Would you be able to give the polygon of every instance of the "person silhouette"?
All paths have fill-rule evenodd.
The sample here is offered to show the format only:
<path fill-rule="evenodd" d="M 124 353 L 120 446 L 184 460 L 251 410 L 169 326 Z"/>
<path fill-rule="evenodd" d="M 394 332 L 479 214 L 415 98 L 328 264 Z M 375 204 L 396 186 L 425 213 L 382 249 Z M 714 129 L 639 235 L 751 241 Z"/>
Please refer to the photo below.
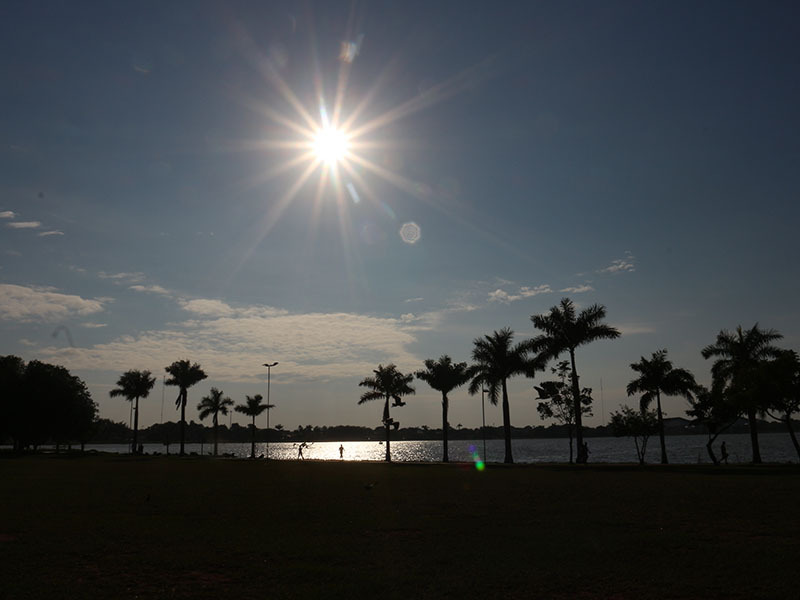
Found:
<path fill-rule="evenodd" d="M 728 465 L 728 453 L 726 443 L 727 442 L 723 441 L 721 447 L 721 451 L 722 461 L 724 461 L 726 465 L 727 463 Z"/>
<path fill-rule="evenodd" d="M 340 444 L 339 450 L 340 458 L 341 459 L 343 459 L 344 448 L 343 445 Z"/>
<path fill-rule="evenodd" d="M 583 444 L 583 462 L 585 465 L 588 461 L 588 457 L 590 453 L 589 446 L 588 448 L 588 443 L 584 441 Z"/>
<path fill-rule="evenodd" d="M 303 451 L 303 449 L 307 447 L 307 442 L 303 442 L 299 445 L 298 450 L 298 459 L 304 460 Z"/>

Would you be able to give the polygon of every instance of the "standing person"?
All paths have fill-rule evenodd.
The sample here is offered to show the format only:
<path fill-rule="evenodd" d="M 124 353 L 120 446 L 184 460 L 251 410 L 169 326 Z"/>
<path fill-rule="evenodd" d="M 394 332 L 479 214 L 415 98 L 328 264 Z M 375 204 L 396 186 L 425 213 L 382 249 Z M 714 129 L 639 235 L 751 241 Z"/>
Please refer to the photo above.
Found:
<path fill-rule="evenodd" d="M 588 461 L 588 457 L 590 453 L 588 445 L 588 443 L 584 441 L 583 444 L 583 462 L 585 465 Z"/>
<path fill-rule="evenodd" d="M 344 448 L 342 444 L 341 443 L 339 449 L 340 459 L 343 459 Z"/>
<path fill-rule="evenodd" d="M 304 460 L 303 451 L 303 449 L 307 447 L 307 442 L 303 442 L 299 445 L 298 450 L 298 459 Z"/>
<path fill-rule="evenodd" d="M 723 460 L 727 466 L 728 463 L 728 453 L 726 443 L 727 442 L 723 441 L 721 446 L 721 450 L 722 462 Z"/>

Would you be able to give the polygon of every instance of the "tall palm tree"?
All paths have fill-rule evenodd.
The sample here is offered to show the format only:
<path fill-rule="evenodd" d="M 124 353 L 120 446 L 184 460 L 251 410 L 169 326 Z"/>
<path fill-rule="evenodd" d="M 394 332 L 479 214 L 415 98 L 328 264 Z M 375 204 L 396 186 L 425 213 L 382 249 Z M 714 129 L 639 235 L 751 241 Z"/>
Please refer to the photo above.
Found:
<path fill-rule="evenodd" d="M 569 352 L 571 362 L 573 398 L 575 403 L 575 420 L 578 455 L 578 463 L 583 463 L 587 460 L 583 443 L 582 424 L 582 416 L 580 406 L 580 393 L 579 378 L 575 361 L 575 351 L 578 347 L 600 339 L 617 339 L 621 333 L 615 328 L 601 322 L 606 318 L 606 309 L 603 305 L 594 304 L 576 314 L 574 303 L 568 298 L 562 298 L 559 305 L 552 307 L 548 314 L 530 316 L 534 327 L 544 332 L 531 341 L 534 351 L 540 352 L 549 358 L 556 358 L 565 351 Z"/>
<path fill-rule="evenodd" d="M 406 403 L 401 400 L 402 396 L 415 394 L 415 389 L 409 385 L 413 380 L 413 375 L 400 372 L 393 363 L 386 366 L 379 365 L 377 369 L 373 370 L 374 376 L 366 378 L 359 382 L 359 386 L 370 388 L 369 391 L 364 392 L 358 402 L 359 406 L 369 401 L 385 399 L 382 422 L 384 426 L 386 435 L 385 450 L 385 462 L 391 462 L 390 445 L 390 430 L 393 426 L 396 431 L 399 427 L 399 422 L 390 417 L 390 399 L 394 400 L 393 407 L 402 406 Z"/>
<path fill-rule="evenodd" d="M 208 396 L 203 397 L 197 408 L 200 420 L 204 420 L 209 415 L 213 415 L 213 436 L 214 444 L 213 455 L 217 457 L 218 443 L 217 431 L 218 429 L 218 414 L 228 415 L 228 408 L 234 405 L 233 401 L 228 397 L 223 397 L 223 392 L 215 387 L 212 387 Z"/>
<path fill-rule="evenodd" d="M 423 380 L 433 389 L 442 392 L 443 448 L 443 462 L 449 462 L 448 445 L 448 408 L 449 404 L 448 395 L 452 390 L 461 386 L 468 382 L 473 377 L 473 371 L 466 362 L 458 363 L 453 363 L 451 357 L 443 354 L 438 360 L 428 359 L 424 361 L 425 370 L 418 370 L 415 374 L 417 378 Z"/>
<path fill-rule="evenodd" d="M 533 376 L 536 370 L 543 370 L 547 361 L 542 357 L 529 358 L 531 350 L 529 343 L 525 342 L 512 346 L 514 332 L 509 328 L 504 328 L 482 338 L 475 339 L 472 357 L 475 362 L 473 369 L 473 377 L 469 387 L 469 393 L 473 395 L 487 389 L 491 404 L 497 405 L 501 391 L 505 444 L 504 463 L 513 463 L 511 443 L 511 425 L 507 386 L 507 380 L 517 375 Z"/>
<path fill-rule="evenodd" d="M 111 398 L 122 396 L 128 401 L 132 403 L 135 416 L 134 419 L 133 432 L 132 453 L 136 453 L 138 446 L 138 406 L 139 398 L 146 398 L 153 387 L 156 381 L 149 370 L 142 371 L 136 370 L 129 370 L 120 376 L 117 382 L 117 388 L 111 390 L 109 394 Z"/>
<path fill-rule="evenodd" d="M 705 359 L 717 357 L 712 366 L 712 378 L 715 385 L 726 387 L 733 396 L 739 399 L 741 410 L 747 414 L 751 439 L 753 463 L 761 463 L 757 427 L 756 415 L 762 406 L 760 402 L 758 380 L 764 361 L 777 358 L 781 351 L 771 343 L 782 338 L 781 334 L 772 329 L 760 330 L 757 323 L 751 329 L 743 330 L 740 324 L 734 333 L 723 330 L 719 332 L 715 343 L 704 347 L 701 353 Z"/>
<path fill-rule="evenodd" d="M 255 418 L 269 408 L 274 408 L 274 405 L 261 404 L 263 397 L 259 393 L 254 396 L 246 396 L 246 404 L 242 405 L 236 405 L 234 410 L 251 417 L 252 421 L 251 427 L 252 431 L 251 450 L 251 459 L 255 459 L 255 449 L 256 429 Z"/>
<path fill-rule="evenodd" d="M 189 360 L 179 360 L 164 368 L 171 377 L 165 381 L 166 385 L 179 386 L 179 394 L 176 400 L 176 409 L 180 408 L 181 412 L 180 429 L 180 455 L 184 456 L 185 428 L 185 410 L 188 398 L 188 388 L 207 378 L 206 374 L 198 363 L 191 364 Z"/>
<path fill-rule="evenodd" d="M 668 464 L 666 449 L 661 398 L 662 393 L 666 396 L 681 396 L 689 400 L 693 399 L 692 392 L 696 389 L 697 385 L 693 375 L 685 369 L 673 367 L 672 362 L 667 359 L 667 350 L 663 349 L 653 353 L 649 360 L 641 356 L 639 362 L 630 365 L 633 370 L 639 373 L 639 377 L 629 382 L 627 386 L 627 395 L 642 394 L 640 402 L 641 410 L 647 410 L 655 398 L 657 409 L 657 419 L 661 448 L 661 464 Z"/>

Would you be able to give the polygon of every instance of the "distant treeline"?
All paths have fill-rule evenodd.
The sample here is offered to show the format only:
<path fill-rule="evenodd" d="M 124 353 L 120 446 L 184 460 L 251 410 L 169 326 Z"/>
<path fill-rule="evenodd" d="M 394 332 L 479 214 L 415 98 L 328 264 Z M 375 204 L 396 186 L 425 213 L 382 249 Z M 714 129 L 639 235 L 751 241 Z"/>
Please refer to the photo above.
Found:
<path fill-rule="evenodd" d="M 352 425 L 324 426 L 301 426 L 295 430 L 286 430 L 279 425 L 267 432 L 266 428 L 256 428 L 256 442 L 347 441 L 362 441 L 381 440 L 384 434 L 383 427 L 372 428 Z M 131 431 L 127 424 L 106 419 L 97 419 L 90 443 L 130 443 Z M 178 443 L 180 433 L 179 423 L 170 421 L 138 430 L 138 440 L 142 443 Z M 513 427 L 514 439 L 551 438 L 568 438 L 568 426 L 545 426 Z M 220 424 L 218 428 L 218 442 L 223 443 L 251 443 L 252 434 L 251 427 L 234 424 L 230 427 Z M 442 440 L 442 429 L 423 426 L 400 428 L 396 434 L 395 440 Z M 706 433 L 704 429 L 686 418 L 665 419 L 665 434 L 670 435 L 702 435 Z M 212 428 L 190 420 L 185 429 L 187 443 L 210 443 L 213 439 Z M 450 427 L 449 439 L 468 440 L 482 439 L 483 433 L 481 428 Z M 611 426 L 585 427 L 586 437 L 610 437 L 614 435 Z M 785 424 L 760 420 L 757 425 L 760 433 L 785 432 Z M 503 439 L 503 426 L 486 426 L 486 439 Z M 728 433 L 747 433 L 749 429 L 746 419 L 740 419 Z"/>

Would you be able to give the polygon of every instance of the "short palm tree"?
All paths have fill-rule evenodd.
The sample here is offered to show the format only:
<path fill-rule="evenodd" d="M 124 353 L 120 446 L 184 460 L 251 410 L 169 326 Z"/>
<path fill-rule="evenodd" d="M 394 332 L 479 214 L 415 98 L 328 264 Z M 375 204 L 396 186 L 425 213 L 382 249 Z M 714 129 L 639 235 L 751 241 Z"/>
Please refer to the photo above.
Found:
<path fill-rule="evenodd" d="M 443 354 L 438 360 L 428 359 L 424 361 L 425 370 L 420 370 L 415 373 L 416 377 L 426 382 L 433 389 L 441 392 L 442 396 L 443 462 L 449 462 L 448 447 L 448 408 L 449 404 L 448 393 L 468 382 L 472 378 L 473 372 L 466 362 L 458 363 L 453 363 L 451 357 Z"/>
<path fill-rule="evenodd" d="M 606 316 L 606 307 L 595 304 L 576 314 L 574 303 L 568 298 L 563 298 L 558 305 L 551 308 L 548 314 L 530 316 L 534 327 L 544 332 L 531 341 L 533 350 L 541 353 L 548 358 L 556 358 L 565 351 L 569 352 L 571 362 L 573 399 L 575 403 L 575 420 L 578 456 L 578 464 L 586 461 L 582 430 L 582 416 L 580 406 L 580 393 L 579 378 L 575 361 L 575 351 L 578 347 L 600 339 L 614 339 L 620 337 L 620 332 L 615 328 L 601 322 Z"/>
<path fill-rule="evenodd" d="M 638 377 L 627 384 L 627 395 L 642 394 L 640 404 L 643 411 L 648 409 L 653 400 L 656 400 L 657 414 L 657 421 L 661 447 L 661 464 L 668 464 L 666 449 L 661 398 L 662 393 L 666 396 L 681 396 L 689 400 L 693 399 L 692 392 L 696 389 L 697 385 L 693 375 L 687 370 L 673 367 L 672 362 L 667 359 L 667 350 L 663 349 L 653 353 L 650 359 L 641 357 L 639 362 L 630 365 L 633 370 L 639 373 Z"/>
<path fill-rule="evenodd" d="M 475 339 L 472 357 L 475 362 L 472 368 L 473 377 L 469 387 L 469 393 L 473 395 L 486 388 L 491 403 L 496 405 L 502 392 L 502 404 L 504 428 L 505 450 L 504 463 L 513 463 L 511 443 L 511 426 L 507 384 L 508 379 L 518 375 L 533 376 L 536 370 L 543 370 L 547 362 L 541 357 L 530 358 L 531 349 L 529 343 L 522 343 L 512 346 L 514 332 L 509 328 L 504 328 L 482 338 Z"/>
<path fill-rule="evenodd" d="M 218 449 L 218 414 L 228 415 L 228 407 L 233 406 L 233 401 L 227 397 L 223 397 L 223 392 L 215 387 L 212 387 L 208 396 L 203 397 L 197 408 L 200 420 L 204 420 L 210 414 L 213 418 L 213 442 L 214 444 L 213 455 L 217 457 Z"/>
<path fill-rule="evenodd" d="M 761 463 L 758 438 L 756 414 L 761 409 L 758 380 L 764 362 L 778 357 L 781 351 L 771 343 L 782 338 L 781 334 L 772 329 L 760 330 L 757 323 L 750 329 L 744 331 L 740 325 L 733 333 L 724 330 L 720 331 L 714 344 L 705 347 L 702 351 L 703 358 L 717 357 L 712 366 L 712 377 L 714 385 L 727 387 L 733 396 L 739 399 L 741 409 L 748 417 L 752 448 L 753 463 Z"/>
<path fill-rule="evenodd" d="M 415 389 L 409 385 L 413 380 L 413 375 L 400 373 L 394 364 L 390 364 L 385 367 L 380 365 L 373 372 L 375 376 L 366 378 L 359 382 L 359 386 L 371 388 L 363 393 L 358 403 L 360 405 L 373 400 L 385 400 L 382 422 L 384 426 L 386 435 L 385 450 L 385 462 L 391 462 L 390 443 L 390 430 L 393 426 L 396 431 L 399 427 L 399 422 L 390 417 L 390 399 L 394 400 L 393 406 L 402 406 L 406 403 L 401 400 L 403 396 L 415 394 Z"/>
<path fill-rule="evenodd" d="M 251 429 L 252 429 L 251 452 L 250 458 L 255 460 L 255 451 L 256 429 L 255 418 L 269 408 L 273 408 L 273 405 L 264 404 L 260 403 L 263 399 L 262 395 L 257 394 L 254 396 L 246 396 L 246 404 L 242 405 L 236 405 L 234 410 L 244 414 L 252 418 Z"/>
<path fill-rule="evenodd" d="M 185 428 L 185 410 L 188 398 L 188 388 L 207 378 L 206 374 L 198 363 L 191 364 L 189 360 L 178 360 L 164 369 L 171 376 L 165 382 L 166 385 L 179 386 L 179 394 L 176 400 L 176 408 L 180 408 L 181 412 L 180 431 L 180 455 L 184 456 Z"/>
<path fill-rule="evenodd" d="M 113 389 L 109 392 L 110 397 L 115 397 L 122 396 L 128 401 L 134 403 L 134 419 L 133 432 L 132 453 L 136 453 L 138 446 L 138 406 L 139 398 L 146 398 L 149 394 L 155 383 L 155 378 L 151 376 L 151 371 L 129 370 L 120 376 L 117 382 L 117 388 Z"/>

